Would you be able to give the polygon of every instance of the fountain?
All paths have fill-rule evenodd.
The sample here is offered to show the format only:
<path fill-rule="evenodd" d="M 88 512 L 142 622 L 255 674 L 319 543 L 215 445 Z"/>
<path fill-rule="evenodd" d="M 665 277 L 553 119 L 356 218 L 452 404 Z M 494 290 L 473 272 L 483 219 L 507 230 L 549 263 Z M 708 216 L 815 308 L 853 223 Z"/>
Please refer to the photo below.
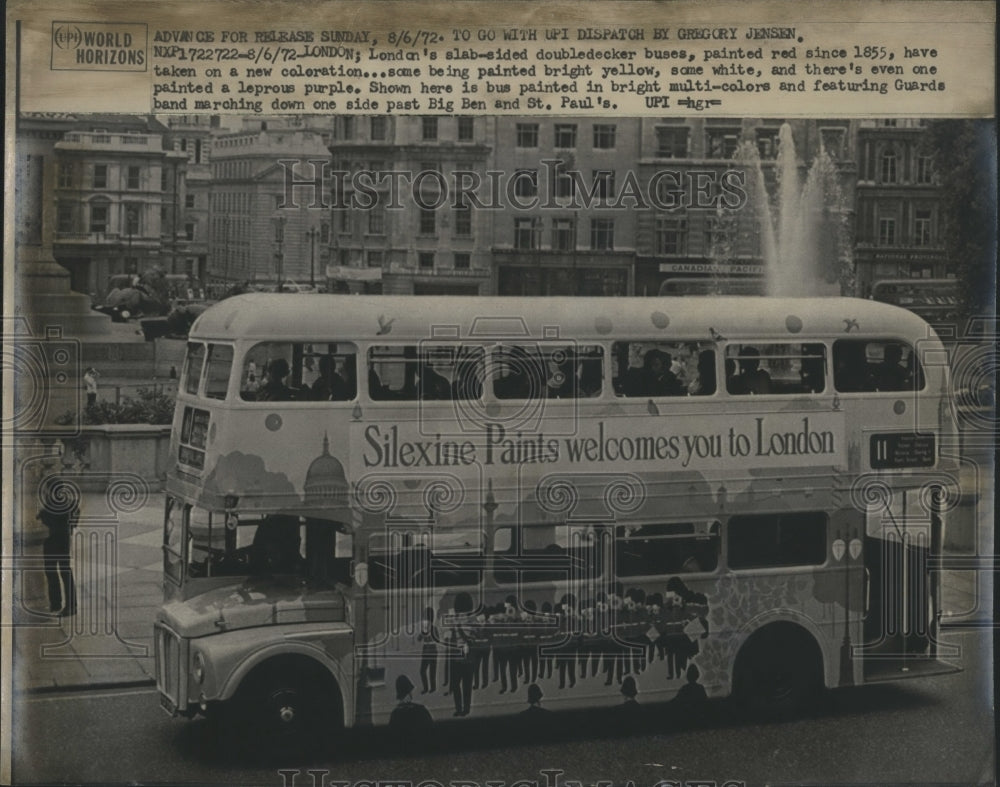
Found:
<path fill-rule="evenodd" d="M 836 164 L 822 146 L 802 182 L 791 126 L 786 123 L 781 126 L 774 170 L 775 194 L 769 194 L 764 165 L 753 142 L 743 142 L 735 157 L 747 172 L 748 207 L 759 222 L 761 237 L 761 254 L 765 269 L 764 294 L 774 296 L 853 295 L 853 269 L 848 222 L 848 206 L 839 184 Z"/>

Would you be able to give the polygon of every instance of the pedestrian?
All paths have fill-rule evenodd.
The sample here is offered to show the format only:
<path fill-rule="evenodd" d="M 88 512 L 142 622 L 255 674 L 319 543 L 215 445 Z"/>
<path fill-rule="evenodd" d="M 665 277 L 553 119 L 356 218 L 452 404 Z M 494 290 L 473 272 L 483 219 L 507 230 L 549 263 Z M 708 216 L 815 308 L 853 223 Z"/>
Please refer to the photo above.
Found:
<path fill-rule="evenodd" d="M 98 380 L 100 373 L 93 367 L 88 367 L 85 372 L 83 379 L 85 384 L 87 400 L 87 407 L 93 407 L 96 403 L 98 391 Z"/>
<path fill-rule="evenodd" d="M 471 639 L 467 628 L 470 614 L 473 610 L 473 600 L 467 592 L 459 592 L 456 597 L 454 609 L 456 616 L 453 626 L 453 646 L 450 658 L 450 690 L 453 696 L 456 717 L 468 716 L 470 712 L 473 677 L 473 663 L 471 653 Z"/>
<path fill-rule="evenodd" d="M 70 559 L 72 532 L 76 525 L 79 515 L 78 504 L 70 495 L 57 495 L 57 488 L 62 492 L 74 491 L 65 486 L 50 483 L 42 488 L 40 509 L 37 518 L 48 528 L 49 534 L 43 543 L 43 561 L 48 593 L 50 611 L 63 617 L 72 616 L 77 613 L 76 592 Z"/>
<path fill-rule="evenodd" d="M 438 635 L 434 620 L 434 609 L 427 606 L 421 625 L 421 629 L 417 639 L 422 644 L 421 651 L 420 675 L 422 686 L 422 694 L 435 692 L 437 688 L 437 644 Z"/>

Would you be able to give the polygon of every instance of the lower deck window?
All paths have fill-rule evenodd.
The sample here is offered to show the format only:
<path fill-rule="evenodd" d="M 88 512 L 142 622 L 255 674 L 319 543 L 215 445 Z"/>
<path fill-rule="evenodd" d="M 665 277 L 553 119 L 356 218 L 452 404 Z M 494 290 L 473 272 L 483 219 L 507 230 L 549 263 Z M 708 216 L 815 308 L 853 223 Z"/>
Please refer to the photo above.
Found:
<path fill-rule="evenodd" d="M 827 516 L 822 512 L 789 513 L 735 516 L 730 519 L 728 526 L 728 541 L 727 560 L 730 568 L 741 569 L 821 565 L 825 562 L 827 551 Z"/>

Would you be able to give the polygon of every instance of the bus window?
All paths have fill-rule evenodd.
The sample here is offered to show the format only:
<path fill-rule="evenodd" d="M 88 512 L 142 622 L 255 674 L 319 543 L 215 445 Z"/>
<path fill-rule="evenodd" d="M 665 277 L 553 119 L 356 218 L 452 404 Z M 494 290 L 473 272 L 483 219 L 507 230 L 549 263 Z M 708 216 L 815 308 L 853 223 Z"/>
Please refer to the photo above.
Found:
<path fill-rule="evenodd" d="M 484 352 L 482 347 L 473 345 L 423 345 L 417 346 L 375 346 L 369 350 L 369 394 L 373 400 L 429 400 L 477 399 L 481 397 L 484 372 Z"/>
<path fill-rule="evenodd" d="M 417 587 L 447 587 L 460 586 L 477 587 L 481 584 L 482 572 L 479 567 L 468 567 L 466 558 L 472 558 L 474 562 L 480 561 L 482 554 L 482 535 L 478 528 L 469 528 L 417 532 L 409 531 L 393 531 L 388 533 L 373 533 L 369 541 L 369 585 L 376 590 Z"/>
<path fill-rule="evenodd" d="M 227 394 L 233 361 L 233 347 L 229 345 L 217 344 L 210 344 L 206 369 L 205 397 L 224 400 Z"/>
<path fill-rule="evenodd" d="M 827 515 L 822 512 L 802 512 L 798 513 L 733 516 L 729 521 L 728 532 L 727 560 L 730 568 L 739 569 L 822 565 L 826 559 L 827 546 L 826 533 Z"/>
<path fill-rule="evenodd" d="M 715 355 L 713 347 L 707 343 L 687 342 L 635 341 L 631 342 L 617 342 L 613 344 L 614 390 L 618 396 L 637 397 L 708 395 L 716 391 Z"/>
<path fill-rule="evenodd" d="M 261 518 L 249 517 L 239 519 L 234 538 L 227 535 L 224 513 L 192 509 L 189 531 L 189 574 L 193 577 L 246 575 L 255 576 L 292 575 L 300 576 L 305 574 L 306 560 L 302 553 L 303 542 L 299 518 L 295 516 L 272 514 Z"/>
<path fill-rule="evenodd" d="M 711 572 L 717 567 L 720 548 L 720 527 L 717 521 L 694 523 L 670 523 L 633 526 L 619 526 L 616 531 L 616 572 L 619 577 L 663 576 L 684 573 Z"/>
<path fill-rule="evenodd" d="M 567 581 L 586 576 L 601 576 L 601 565 L 597 558 L 596 541 L 592 532 L 579 527 L 570 527 L 563 525 L 533 525 L 519 528 L 498 528 L 494 534 L 494 578 L 498 584 L 511 585 L 535 582 Z M 520 535 L 520 550 L 517 549 L 517 539 Z"/>
<path fill-rule="evenodd" d="M 254 345 L 244 356 L 241 375 L 241 398 L 245 401 L 349 401 L 355 399 L 357 392 L 356 371 L 356 347 L 350 343 L 318 342 L 264 342 Z"/>
<path fill-rule="evenodd" d="M 833 351 L 835 388 L 841 392 L 893 392 L 919 390 L 924 387 L 923 375 L 916 354 L 908 344 L 897 341 L 854 339 L 842 339 L 834 342 Z"/>
<path fill-rule="evenodd" d="M 560 399 L 600 397 L 603 387 L 603 347 L 596 345 L 533 345 L 510 345 L 497 348 L 494 354 L 494 395 L 499 399 L 523 399 L 528 400 L 541 398 Z"/>
<path fill-rule="evenodd" d="M 825 390 L 826 348 L 822 343 L 782 343 L 778 344 L 732 344 L 727 347 L 725 364 L 727 392 L 734 395 L 787 394 L 821 393 Z"/>
<path fill-rule="evenodd" d="M 166 500 L 163 547 L 164 569 L 164 576 L 176 585 L 181 585 L 183 571 L 182 516 L 186 515 L 191 507 L 183 505 L 177 498 L 168 496 Z"/>
<path fill-rule="evenodd" d="M 205 345 L 201 343 L 189 342 L 187 346 L 187 353 L 185 362 L 183 390 L 187 393 L 197 395 L 199 390 L 205 356 Z"/>

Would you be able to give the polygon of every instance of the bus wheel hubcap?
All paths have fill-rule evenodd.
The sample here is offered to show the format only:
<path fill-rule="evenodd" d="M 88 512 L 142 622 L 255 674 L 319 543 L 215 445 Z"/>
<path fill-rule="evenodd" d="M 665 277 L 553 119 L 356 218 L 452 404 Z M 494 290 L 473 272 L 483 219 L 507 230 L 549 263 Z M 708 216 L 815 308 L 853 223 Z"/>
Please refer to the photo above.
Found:
<path fill-rule="evenodd" d="M 279 718 L 283 723 L 288 724 L 294 720 L 295 715 L 295 711 L 293 707 L 288 705 L 283 705 L 279 711 Z"/>

